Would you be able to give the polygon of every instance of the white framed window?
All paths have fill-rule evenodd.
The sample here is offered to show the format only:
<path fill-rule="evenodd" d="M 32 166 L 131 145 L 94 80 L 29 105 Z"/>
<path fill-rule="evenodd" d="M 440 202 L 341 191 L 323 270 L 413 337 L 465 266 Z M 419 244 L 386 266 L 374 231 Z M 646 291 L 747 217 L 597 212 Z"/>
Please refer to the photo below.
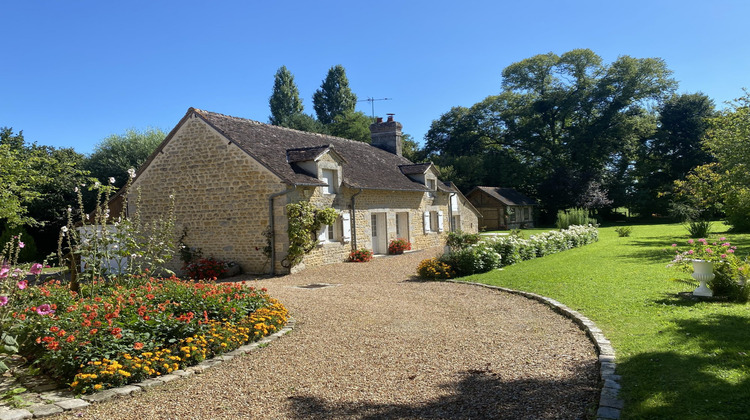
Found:
<path fill-rule="evenodd" d="M 461 231 L 461 226 L 460 215 L 453 215 L 452 218 L 452 231 Z"/>
<path fill-rule="evenodd" d="M 516 222 L 516 210 L 512 208 L 508 208 L 509 222 Z"/>
<path fill-rule="evenodd" d="M 436 181 L 433 179 L 427 179 L 427 186 L 430 191 L 435 191 L 436 189 Z"/>
<path fill-rule="evenodd" d="M 524 207 L 524 221 L 529 221 L 531 220 L 530 213 L 530 208 L 526 207 L 525 209 Z"/>
<path fill-rule="evenodd" d="M 326 225 L 322 226 L 318 236 L 318 244 L 330 243 L 334 242 L 338 242 L 342 241 L 343 227 L 342 218 L 340 217 L 331 225 Z"/>
<path fill-rule="evenodd" d="M 321 174 L 322 180 L 329 185 L 322 187 L 322 192 L 325 194 L 335 194 L 337 189 L 337 181 L 336 176 L 337 174 L 335 170 L 329 169 L 322 169 Z"/>
<path fill-rule="evenodd" d="M 443 221 L 443 211 L 430 211 L 424 213 L 425 233 L 434 232 L 443 232 L 444 228 Z"/>

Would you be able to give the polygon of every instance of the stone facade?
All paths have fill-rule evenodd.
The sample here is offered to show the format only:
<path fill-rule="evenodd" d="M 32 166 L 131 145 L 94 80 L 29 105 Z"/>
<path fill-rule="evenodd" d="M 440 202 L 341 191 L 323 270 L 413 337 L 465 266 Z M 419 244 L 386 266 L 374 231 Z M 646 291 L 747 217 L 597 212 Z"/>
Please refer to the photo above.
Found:
<path fill-rule="evenodd" d="M 341 214 L 336 223 L 320 232 L 319 243 L 295 269 L 345 261 L 354 248 L 366 248 L 385 255 L 390 241 L 397 238 L 409 239 L 415 251 L 444 244 L 446 234 L 452 229 L 476 232 L 478 227 L 478 212 L 462 197 L 451 207 L 451 197 L 457 194 L 442 186 L 434 169 L 409 177 L 418 188 L 394 191 L 385 189 L 352 187 L 344 183 L 343 165 L 348 163 L 333 147 L 296 148 L 294 165 L 314 181 L 308 184 L 285 181 L 250 153 L 195 113 L 189 112 L 139 172 L 131 190 L 129 214 L 133 215 L 136 190 L 140 192 L 142 221 L 148 222 L 165 216 L 169 205 L 169 196 L 174 193 L 177 239 L 187 227 L 186 245 L 202 249 L 202 255 L 236 262 L 248 273 L 268 273 L 271 269 L 268 258 L 262 251 L 268 242 L 264 233 L 273 224 L 274 273 L 281 274 L 291 271 L 283 263 L 289 244 L 286 204 L 307 201 L 320 208 L 332 207 Z M 181 261 L 175 260 L 171 267 L 177 271 L 181 268 Z M 460 226 L 452 226 L 455 215 Z"/>
<path fill-rule="evenodd" d="M 203 255 L 237 262 L 244 271 L 260 273 L 268 270 L 268 260 L 261 250 L 267 243 L 262 233 L 269 224 L 268 200 L 270 195 L 288 188 L 277 177 L 233 144 L 229 144 L 221 135 L 199 119 L 193 118 L 178 128 L 176 133 L 136 179 L 131 190 L 130 205 L 134 204 L 136 191 L 141 190 L 141 214 L 144 222 L 164 216 L 168 207 L 170 193 L 175 195 L 176 230 L 179 237 L 185 227 L 189 230 L 185 241 L 189 246 L 201 248 Z M 181 269 L 181 262 L 176 258 L 171 269 Z"/>

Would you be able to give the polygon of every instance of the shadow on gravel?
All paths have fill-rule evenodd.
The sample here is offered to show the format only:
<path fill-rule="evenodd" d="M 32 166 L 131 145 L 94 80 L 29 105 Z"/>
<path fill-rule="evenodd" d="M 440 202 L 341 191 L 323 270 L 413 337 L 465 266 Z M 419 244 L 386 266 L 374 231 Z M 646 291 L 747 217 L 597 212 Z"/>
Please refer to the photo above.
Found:
<path fill-rule="evenodd" d="M 597 393 L 597 375 L 593 365 L 580 370 L 569 379 L 556 381 L 532 379 L 514 380 L 502 380 L 502 373 L 489 370 L 472 370 L 464 372 L 458 382 L 442 385 L 450 394 L 433 400 L 419 401 L 408 404 L 383 404 L 363 402 L 334 403 L 315 397 L 302 395 L 289 397 L 289 413 L 291 418 L 317 419 L 345 418 L 368 419 L 482 419 L 573 419 L 587 418 L 596 411 Z"/>

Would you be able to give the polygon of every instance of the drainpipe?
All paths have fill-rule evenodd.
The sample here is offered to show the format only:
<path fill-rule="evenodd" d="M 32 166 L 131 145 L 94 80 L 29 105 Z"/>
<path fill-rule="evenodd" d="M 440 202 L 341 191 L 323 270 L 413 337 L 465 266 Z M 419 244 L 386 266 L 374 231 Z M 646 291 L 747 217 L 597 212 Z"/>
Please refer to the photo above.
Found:
<path fill-rule="evenodd" d="M 274 211 L 274 199 L 279 196 L 287 194 L 295 190 L 294 187 L 286 189 L 287 190 L 271 194 L 269 197 L 269 215 L 270 237 L 271 254 L 270 259 L 271 263 L 270 270 L 270 274 L 271 276 L 275 275 L 275 263 L 276 259 L 275 242 L 275 234 Z"/>
<path fill-rule="evenodd" d="M 364 191 L 361 187 L 358 192 L 351 196 L 351 226 L 352 246 L 355 251 L 357 249 L 356 230 L 356 223 L 355 202 L 355 198 Z"/>

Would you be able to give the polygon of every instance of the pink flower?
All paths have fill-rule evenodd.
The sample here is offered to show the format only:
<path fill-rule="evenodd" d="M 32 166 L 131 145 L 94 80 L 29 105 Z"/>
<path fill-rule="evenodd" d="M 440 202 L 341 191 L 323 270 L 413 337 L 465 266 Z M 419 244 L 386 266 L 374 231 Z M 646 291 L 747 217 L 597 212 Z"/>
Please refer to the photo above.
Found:
<path fill-rule="evenodd" d="M 674 244 L 670 245 L 673 247 L 677 247 L 677 244 L 672 243 Z"/>
<path fill-rule="evenodd" d="M 692 255 L 693 253 L 694 255 L 694 250 L 690 249 L 692 250 L 688 250 L 688 254 Z"/>
<path fill-rule="evenodd" d="M 22 290 L 26 288 L 28 284 L 26 280 L 22 280 L 17 283 L 17 287 Z"/>
<path fill-rule="evenodd" d="M 3 265 L 1 269 L 0 267 L 0 278 L 4 278 L 8 276 L 8 271 L 9 273 L 10 269 L 7 265 Z"/>
<path fill-rule="evenodd" d="M 0 307 L 4 306 L 8 303 L 8 299 L 7 296 L 0 296 Z"/>
<path fill-rule="evenodd" d="M 713 254 L 713 250 L 710 248 L 706 248 L 706 253 L 711 254 Z"/>
<path fill-rule="evenodd" d="M 39 315 L 43 316 L 47 315 L 52 314 L 55 312 L 50 306 L 49 304 L 42 304 L 37 307 L 36 311 Z"/>
<path fill-rule="evenodd" d="M 728 249 L 727 252 L 729 253 L 733 253 L 736 252 L 732 249 Z"/>
<path fill-rule="evenodd" d="M 20 241 L 18 242 L 18 246 L 19 248 L 23 248 L 25 247 L 25 243 Z"/>
<path fill-rule="evenodd" d="M 690 245 L 694 244 L 695 241 L 693 239 L 689 239 L 688 242 L 688 244 L 692 244 Z"/>
<path fill-rule="evenodd" d="M 720 241 L 725 241 L 728 239 L 726 237 L 722 237 L 721 236 Z"/>
<path fill-rule="evenodd" d="M 42 264 L 36 263 L 32 265 L 29 271 L 29 273 L 33 275 L 37 275 L 41 274 L 42 270 Z"/>
<path fill-rule="evenodd" d="M 721 257 L 722 259 L 727 258 L 727 254 L 721 254 Z"/>

